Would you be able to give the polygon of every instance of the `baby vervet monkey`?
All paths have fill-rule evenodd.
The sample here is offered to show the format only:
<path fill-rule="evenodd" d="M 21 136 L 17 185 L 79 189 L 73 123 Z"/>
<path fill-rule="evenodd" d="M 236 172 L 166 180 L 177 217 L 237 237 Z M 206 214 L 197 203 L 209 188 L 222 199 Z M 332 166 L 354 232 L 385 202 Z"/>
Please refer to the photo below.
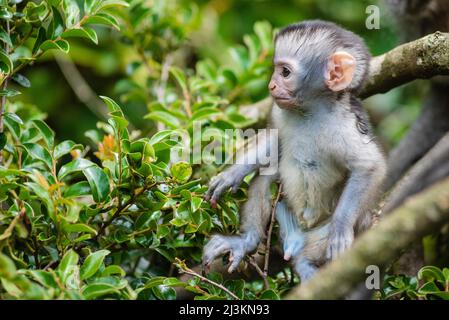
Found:
<path fill-rule="evenodd" d="M 278 130 L 279 144 L 279 163 L 277 173 L 270 175 L 258 175 L 251 182 L 248 192 L 248 199 L 241 209 L 241 221 L 240 234 L 232 236 L 214 235 L 204 248 L 203 263 L 207 268 L 214 259 L 226 253 L 230 253 L 229 273 L 234 271 L 247 253 L 253 252 L 264 237 L 271 212 L 270 184 L 279 179 L 283 187 L 284 198 L 276 205 L 276 217 L 280 227 L 285 260 L 292 260 L 296 271 L 303 281 L 309 279 L 322 264 L 337 257 L 351 245 L 355 236 L 371 225 L 371 214 L 368 208 L 378 200 L 378 191 L 386 171 L 385 159 L 372 134 L 368 119 L 357 96 L 367 77 L 370 55 L 363 41 L 357 35 L 332 23 L 320 21 L 306 21 L 283 28 L 275 37 L 274 71 L 268 87 L 275 102 L 270 117 L 270 127 Z M 264 152 L 278 152 L 271 147 L 276 144 L 273 138 L 259 135 L 256 144 L 236 156 L 256 160 L 248 164 L 235 164 L 216 177 L 210 185 L 206 198 L 215 204 L 222 193 L 231 187 L 235 192 L 245 176 L 262 166 L 256 159 Z"/>

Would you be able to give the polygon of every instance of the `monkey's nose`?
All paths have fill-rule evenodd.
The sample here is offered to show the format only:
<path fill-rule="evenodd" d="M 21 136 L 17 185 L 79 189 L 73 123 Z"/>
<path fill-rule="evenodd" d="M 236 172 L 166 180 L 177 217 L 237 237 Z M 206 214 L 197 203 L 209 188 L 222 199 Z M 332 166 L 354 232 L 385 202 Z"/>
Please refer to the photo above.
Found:
<path fill-rule="evenodd" d="M 271 80 L 268 86 L 269 90 L 272 91 L 275 89 L 276 89 L 276 84 L 272 81 Z"/>

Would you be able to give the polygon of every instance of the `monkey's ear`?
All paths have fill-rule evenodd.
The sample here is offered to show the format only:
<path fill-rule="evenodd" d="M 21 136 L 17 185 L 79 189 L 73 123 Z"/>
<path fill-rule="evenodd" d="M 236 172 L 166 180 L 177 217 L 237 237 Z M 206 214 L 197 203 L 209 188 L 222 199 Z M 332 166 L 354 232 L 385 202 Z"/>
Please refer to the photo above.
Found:
<path fill-rule="evenodd" d="M 336 92 L 346 89 L 350 85 L 354 75 L 356 67 L 356 59 L 352 55 L 344 51 L 340 51 L 335 53 L 330 56 L 328 62 L 327 67 L 325 71 L 325 82 L 329 89 Z"/>

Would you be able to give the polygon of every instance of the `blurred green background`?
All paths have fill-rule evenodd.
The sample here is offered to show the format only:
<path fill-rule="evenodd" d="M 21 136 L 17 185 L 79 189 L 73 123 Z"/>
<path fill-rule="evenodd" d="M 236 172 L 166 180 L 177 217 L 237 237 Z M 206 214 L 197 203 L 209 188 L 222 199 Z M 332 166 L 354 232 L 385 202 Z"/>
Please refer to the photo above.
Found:
<path fill-rule="evenodd" d="M 357 1 L 347 0 L 332 1 L 326 0 L 231 0 L 157 1 L 148 1 L 150 6 L 168 6 L 172 5 L 194 8 L 198 18 L 190 25 L 186 40 L 179 50 L 183 58 L 175 60 L 175 64 L 192 68 L 199 59 L 210 58 L 219 64 L 228 62 L 229 56 L 228 47 L 243 43 L 243 35 L 253 32 L 253 26 L 256 21 L 268 20 L 276 29 L 291 23 L 307 19 L 323 19 L 336 22 L 361 35 L 369 46 L 374 56 L 385 52 L 397 45 L 397 39 L 391 19 L 385 9 L 381 7 L 381 30 L 369 30 L 365 27 L 366 7 L 371 4 L 379 5 L 378 1 L 370 0 Z M 126 77 L 136 55 L 126 44 L 126 39 L 114 30 L 98 28 L 99 36 L 99 47 L 92 45 L 86 41 L 71 41 L 72 48 L 70 56 L 84 79 L 97 95 L 105 95 L 120 100 L 131 123 L 137 128 L 150 131 L 153 125 L 150 121 L 142 118 L 148 112 L 144 100 L 133 99 L 126 101 L 121 100 L 119 81 Z M 83 143 L 88 143 L 88 139 L 84 136 L 84 132 L 95 127 L 99 119 L 95 112 L 88 108 L 85 103 L 81 102 L 64 76 L 52 53 L 39 60 L 33 68 L 28 68 L 25 74 L 32 82 L 32 87 L 25 90 L 19 100 L 32 103 L 47 113 L 49 125 L 54 129 L 60 139 L 71 139 Z M 419 111 L 422 93 L 426 86 L 414 83 L 386 94 L 370 98 L 365 104 L 369 111 L 373 122 L 378 125 L 378 133 L 387 149 L 396 143 L 403 135 Z"/>

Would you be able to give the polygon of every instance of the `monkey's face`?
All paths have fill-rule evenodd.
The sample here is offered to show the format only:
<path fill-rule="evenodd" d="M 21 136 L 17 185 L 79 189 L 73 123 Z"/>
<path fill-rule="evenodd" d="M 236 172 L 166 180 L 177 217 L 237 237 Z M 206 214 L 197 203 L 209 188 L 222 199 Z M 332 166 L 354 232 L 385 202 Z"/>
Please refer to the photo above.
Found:
<path fill-rule="evenodd" d="M 299 93 L 298 79 L 299 65 L 294 60 L 283 57 L 285 58 L 274 58 L 274 69 L 268 88 L 269 86 L 270 93 L 279 107 L 289 109 L 300 107 L 301 103 Z"/>
<path fill-rule="evenodd" d="M 298 109 L 309 110 L 321 103 L 326 103 L 330 97 L 336 97 L 336 92 L 347 91 L 358 91 L 366 77 L 370 56 L 362 40 L 355 35 L 332 24 L 316 21 L 288 26 L 276 36 L 275 42 L 274 69 L 269 86 L 270 93 L 279 107 L 286 109 Z"/>

